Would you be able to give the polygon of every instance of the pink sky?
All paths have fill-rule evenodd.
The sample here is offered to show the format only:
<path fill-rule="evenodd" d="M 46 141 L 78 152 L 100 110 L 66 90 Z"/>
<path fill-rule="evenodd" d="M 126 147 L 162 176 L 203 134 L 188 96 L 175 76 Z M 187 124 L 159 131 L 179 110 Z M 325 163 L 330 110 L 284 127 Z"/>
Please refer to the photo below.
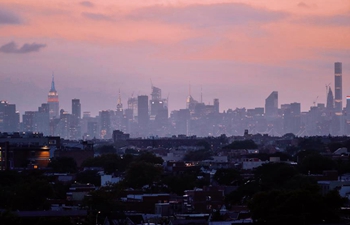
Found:
<path fill-rule="evenodd" d="M 263 107 L 265 99 L 272 91 L 279 91 L 279 104 L 295 102 L 301 102 L 303 110 L 308 110 L 318 96 L 317 102 L 324 103 L 326 94 L 325 85 L 330 84 L 334 90 L 333 63 L 339 61 L 343 63 L 343 98 L 350 94 L 350 0 L 315 0 L 295 1 L 291 0 L 237 1 L 193 0 L 156 0 L 138 1 L 134 0 L 86 1 L 60 0 L 0 0 L 0 98 L 16 104 L 21 114 L 26 110 L 36 110 L 41 103 L 46 102 L 46 96 L 50 87 L 51 73 L 55 71 L 56 87 L 59 94 L 61 108 L 70 111 L 70 102 L 72 98 L 81 98 L 82 111 L 91 111 L 94 116 L 102 109 L 115 109 L 119 88 L 125 107 L 128 96 L 142 94 L 151 94 L 150 78 L 154 85 L 162 89 L 163 97 L 169 96 L 169 110 L 184 108 L 189 83 L 192 87 L 192 96 L 199 101 L 201 86 L 203 91 L 203 101 L 210 104 L 215 97 L 220 99 L 220 111 L 238 107 Z"/>

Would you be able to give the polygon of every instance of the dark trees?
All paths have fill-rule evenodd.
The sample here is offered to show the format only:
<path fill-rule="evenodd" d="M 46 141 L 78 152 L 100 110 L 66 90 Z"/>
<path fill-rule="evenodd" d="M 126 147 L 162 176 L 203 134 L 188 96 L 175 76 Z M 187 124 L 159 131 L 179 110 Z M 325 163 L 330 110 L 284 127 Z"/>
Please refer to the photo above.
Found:
<path fill-rule="evenodd" d="M 48 165 L 48 167 L 52 168 L 53 171 L 59 173 L 73 173 L 77 171 L 77 165 L 76 161 L 72 158 L 68 157 L 55 157 L 54 159 L 53 157 Z"/>

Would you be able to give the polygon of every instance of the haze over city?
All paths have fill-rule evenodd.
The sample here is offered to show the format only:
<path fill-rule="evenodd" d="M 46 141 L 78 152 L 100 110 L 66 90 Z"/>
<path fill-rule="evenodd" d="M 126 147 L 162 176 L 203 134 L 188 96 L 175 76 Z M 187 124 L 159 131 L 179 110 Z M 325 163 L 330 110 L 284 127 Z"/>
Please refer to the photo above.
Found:
<path fill-rule="evenodd" d="M 343 63 L 343 103 L 350 92 L 349 66 L 350 62 L 350 2 L 345 0 L 323 1 L 194 1 L 35 1 L 0 0 L 0 98 L 16 105 L 21 114 L 27 110 L 36 110 L 39 105 L 46 100 L 51 80 L 51 73 L 55 73 L 56 88 L 60 97 L 60 108 L 70 111 L 71 98 L 81 99 L 82 111 L 91 111 L 92 115 L 97 115 L 100 109 L 116 109 L 119 88 L 124 106 L 131 95 L 149 95 L 151 91 L 151 79 L 155 86 L 161 88 L 163 97 L 169 96 L 169 111 L 185 107 L 189 87 L 191 83 L 191 95 L 199 101 L 202 89 L 203 102 L 213 104 L 213 98 L 220 98 L 220 111 L 238 107 L 263 107 L 265 99 L 273 90 L 279 91 L 279 104 L 295 102 L 300 102 L 303 110 L 308 110 L 315 100 L 326 103 L 326 85 L 330 84 L 334 88 L 333 63 L 338 61 Z"/>

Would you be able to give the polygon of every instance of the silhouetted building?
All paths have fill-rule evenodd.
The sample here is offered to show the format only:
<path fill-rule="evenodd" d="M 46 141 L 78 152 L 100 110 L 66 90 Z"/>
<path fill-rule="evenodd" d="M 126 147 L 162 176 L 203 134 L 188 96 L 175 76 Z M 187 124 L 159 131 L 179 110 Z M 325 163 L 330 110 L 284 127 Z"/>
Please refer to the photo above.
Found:
<path fill-rule="evenodd" d="M 289 104 L 284 104 L 283 107 L 281 106 L 282 111 L 283 109 L 284 128 L 284 133 L 289 133 L 298 134 L 300 130 L 301 122 L 300 113 L 301 115 L 301 107 L 300 103 L 293 103 Z"/>
<path fill-rule="evenodd" d="M 350 96 L 347 96 L 346 99 L 345 117 L 346 134 L 349 135 L 350 133 Z"/>
<path fill-rule="evenodd" d="M 59 103 L 58 94 L 55 88 L 54 76 L 52 76 L 52 79 L 51 88 L 48 95 L 48 101 L 50 112 L 49 111 L 50 119 L 51 119 L 60 117 L 59 116 Z"/>
<path fill-rule="evenodd" d="M 99 112 L 100 122 L 100 137 L 103 139 L 108 139 L 112 138 L 111 127 L 111 115 L 112 111 L 108 110 L 103 110 Z"/>
<path fill-rule="evenodd" d="M 152 134 L 155 135 L 160 135 L 164 136 L 166 132 L 168 124 L 168 106 L 167 99 L 162 99 L 161 93 L 161 89 L 156 87 L 152 86 L 151 100 L 149 101 L 150 105 L 150 123 L 151 121 L 149 128 Z"/>
<path fill-rule="evenodd" d="M 140 135 L 144 136 L 148 135 L 149 113 L 148 115 L 148 96 L 146 95 L 141 95 L 140 97 L 139 95 L 137 100 L 138 102 L 137 106 L 138 110 L 138 122 Z"/>
<path fill-rule="evenodd" d="M 215 98 L 217 99 L 214 99 L 214 104 L 213 102 L 214 107 L 214 111 L 217 113 L 219 113 L 219 99 Z"/>
<path fill-rule="evenodd" d="M 334 66 L 335 86 L 335 111 L 336 115 L 341 115 L 342 113 L 342 63 L 340 62 L 335 62 Z"/>
<path fill-rule="evenodd" d="M 75 117 L 80 120 L 81 118 L 81 107 L 80 100 L 78 99 L 72 99 L 72 115 Z"/>
<path fill-rule="evenodd" d="M 276 117 L 278 114 L 278 93 L 277 91 L 273 91 L 268 97 L 265 101 L 265 116 L 268 117 Z"/>
<path fill-rule="evenodd" d="M 87 123 L 87 138 L 89 139 L 98 138 L 99 136 L 98 127 L 98 123 L 95 121 L 90 121 L 88 122 Z"/>
<path fill-rule="evenodd" d="M 35 118 L 34 122 L 36 126 L 36 132 L 40 132 L 44 134 L 46 136 L 50 134 L 50 120 L 49 111 L 50 111 L 48 103 L 44 103 L 39 106 L 38 108 L 38 112 L 35 113 Z"/>
<path fill-rule="evenodd" d="M 81 136 L 81 124 L 80 126 L 81 118 L 81 107 L 80 100 L 78 99 L 72 99 L 72 115 L 71 132 L 71 138 L 75 140 L 80 138 Z"/>
<path fill-rule="evenodd" d="M 331 87 L 328 87 L 327 102 L 326 108 L 329 112 L 333 112 L 334 110 L 334 98 L 333 93 Z"/>
<path fill-rule="evenodd" d="M 14 104 L 10 104 L 6 101 L 1 101 L 0 104 L 0 132 L 18 132 L 19 130 L 19 126 L 20 116 L 18 112 L 16 112 L 16 105 Z"/>

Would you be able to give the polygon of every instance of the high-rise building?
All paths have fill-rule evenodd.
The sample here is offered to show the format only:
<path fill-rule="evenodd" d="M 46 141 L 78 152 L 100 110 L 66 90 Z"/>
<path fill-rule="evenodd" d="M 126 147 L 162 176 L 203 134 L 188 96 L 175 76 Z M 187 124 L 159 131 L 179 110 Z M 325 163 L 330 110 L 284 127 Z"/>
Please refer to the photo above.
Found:
<path fill-rule="evenodd" d="M 274 117 L 278 115 L 278 93 L 277 91 L 274 91 L 266 98 L 265 103 L 265 116 L 268 117 Z"/>
<path fill-rule="evenodd" d="M 148 96 L 146 95 L 140 95 L 142 96 L 138 96 L 138 101 L 137 106 L 138 110 L 138 122 L 140 134 L 144 136 L 147 135 L 148 135 L 148 125 L 149 121 L 148 106 Z"/>
<path fill-rule="evenodd" d="M 283 108 L 281 104 L 281 109 L 283 112 L 283 116 L 284 130 L 283 128 L 284 133 L 291 133 L 298 134 L 301 128 L 301 116 L 300 118 L 301 110 L 301 104 L 299 103 L 292 103 L 290 104 L 285 104 L 284 103 Z"/>
<path fill-rule="evenodd" d="M 345 130 L 347 135 L 349 135 L 350 133 L 350 96 L 347 96 L 346 99 L 345 117 L 345 127 L 346 125 Z"/>
<path fill-rule="evenodd" d="M 38 132 L 42 132 L 45 135 L 49 135 L 50 133 L 50 124 L 49 111 L 50 111 L 48 103 L 42 103 L 41 106 L 38 107 L 38 112 L 36 112 L 35 117 L 35 124 Z"/>
<path fill-rule="evenodd" d="M 79 139 L 81 136 L 81 124 L 80 126 L 81 118 L 81 107 L 80 100 L 78 99 L 72 99 L 72 118 L 70 130 L 71 134 L 70 135 L 72 139 Z"/>
<path fill-rule="evenodd" d="M 123 113 L 123 105 L 121 101 L 120 89 L 119 92 L 117 104 L 117 108 L 116 106 L 117 109 L 117 112 L 119 112 Z"/>
<path fill-rule="evenodd" d="M 100 124 L 100 137 L 103 139 L 108 139 L 112 138 L 111 123 L 111 113 L 113 116 L 113 112 L 115 111 L 107 110 L 103 110 L 99 112 Z"/>
<path fill-rule="evenodd" d="M 75 117 L 80 120 L 81 118 L 81 107 L 80 100 L 78 99 L 72 99 L 72 115 Z"/>
<path fill-rule="evenodd" d="M 58 94 L 55 88 L 54 76 L 52 76 L 52 79 L 51 88 L 48 95 L 48 101 L 50 112 L 49 110 L 50 119 L 57 118 L 59 117 L 59 103 Z"/>
<path fill-rule="evenodd" d="M 214 111 L 217 113 L 219 113 L 219 99 L 215 98 L 217 99 L 214 99 L 213 106 L 214 104 Z"/>
<path fill-rule="evenodd" d="M 161 98 L 161 89 L 154 86 L 152 86 L 152 90 L 150 104 L 150 113 L 151 117 L 154 116 L 156 116 L 159 112 L 159 111 L 163 110 L 163 109 L 166 104 L 166 100 Z"/>
<path fill-rule="evenodd" d="M 327 102 L 326 109 L 329 111 L 333 111 L 334 109 L 334 98 L 333 93 L 330 87 L 328 87 Z"/>
<path fill-rule="evenodd" d="M 342 63 L 340 62 L 335 62 L 334 67 L 335 85 L 335 111 L 336 115 L 342 115 Z"/>
<path fill-rule="evenodd" d="M 31 132 L 36 131 L 35 122 L 35 114 L 38 112 L 32 111 L 25 111 L 24 115 L 22 115 L 22 131 L 25 132 Z"/>
<path fill-rule="evenodd" d="M 20 116 L 18 112 L 16 110 L 16 105 L 14 104 L 10 104 L 6 101 L 1 101 L 0 104 L 0 132 L 18 132 L 19 130 L 19 126 Z"/>

